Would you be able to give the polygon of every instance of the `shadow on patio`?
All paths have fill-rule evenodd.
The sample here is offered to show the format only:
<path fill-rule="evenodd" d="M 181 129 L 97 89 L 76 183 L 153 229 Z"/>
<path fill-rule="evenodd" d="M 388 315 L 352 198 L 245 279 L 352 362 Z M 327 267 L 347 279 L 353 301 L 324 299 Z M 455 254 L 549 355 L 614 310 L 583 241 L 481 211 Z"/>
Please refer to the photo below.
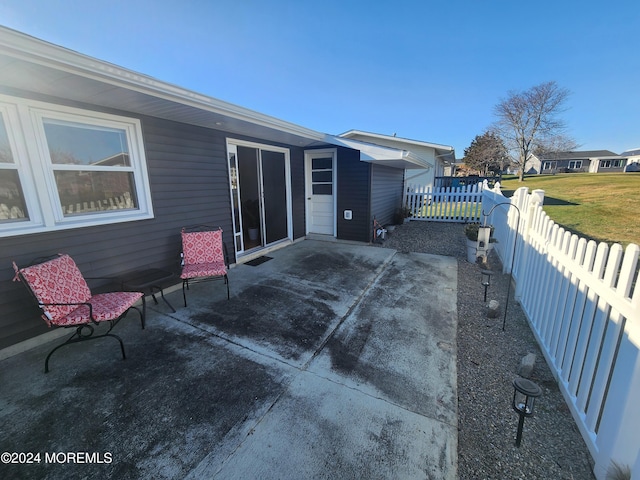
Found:
<path fill-rule="evenodd" d="M 269 254 L 273 259 L 258 266 L 240 265 L 230 271 L 231 300 L 220 282 L 193 285 L 189 293 L 189 307 L 172 314 L 163 303 L 148 308 L 147 329 L 142 331 L 132 314 L 114 329 L 124 339 L 128 360 L 121 361 L 118 347 L 109 339 L 66 347 L 52 355 L 49 374 L 43 374 L 43 363 L 50 343 L 0 361 L 1 452 L 40 452 L 40 461 L 29 465 L 0 464 L 1 478 L 69 478 L 76 477 L 161 478 L 456 478 L 457 452 L 456 336 L 457 262 L 451 257 L 402 253 L 374 247 L 307 240 Z M 181 293 L 175 290 L 167 296 L 176 307 L 181 306 Z M 54 459 L 68 462 L 51 464 L 45 454 L 60 452 Z M 72 462 L 69 454 L 83 452 Z"/>

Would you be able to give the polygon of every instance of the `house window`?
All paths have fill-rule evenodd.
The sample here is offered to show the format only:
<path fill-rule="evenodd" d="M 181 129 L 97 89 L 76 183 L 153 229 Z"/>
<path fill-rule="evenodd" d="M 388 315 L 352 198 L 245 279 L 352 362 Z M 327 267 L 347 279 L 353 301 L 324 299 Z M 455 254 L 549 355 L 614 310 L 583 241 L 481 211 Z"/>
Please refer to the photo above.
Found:
<path fill-rule="evenodd" d="M 0 109 L 0 225 L 5 225 L 18 222 L 24 222 L 29 220 L 29 214 L 26 206 L 24 193 L 21 185 L 19 167 L 15 160 L 14 148 L 10 139 L 8 130 L 7 109 Z"/>
<path fill-rule="evenodd" d="M 611 160 L 602 160 L 601 163 L 601 167 L 604 168 L 610 168 L 611 166 Z"/>
<path fill-rule="evenodd" d="M 5 236 L 144 219 L 153 217 L 140 125 L 138 120 L 12 98 L 13 104 L 0 104 L 6 113 L 0 124 L 0 236 Z"/>
<path fill-rule="evenodd" d="M 543 171 L 551 169 L 551 162 L 549 161 L 545 161 L 543 164 Z"/>
<path fill-rule="evenodd" d="M 125 129 L 102 127 L 43 118 L 42 122 L 62 214 L 66 217 L 91 213 L 100 214 L 115 210 L 134 210 L 138 208 L 133 170 L 130 160 L 127 137 Z"/>
<path fill-rule="evenodd" d="M 569 166 L 568 168 L 573 170 L 574 169 L 581 169 L 582 167 L 582 160 L 574 160 L 576 161 L 571 161 L 569 162 Z"/>

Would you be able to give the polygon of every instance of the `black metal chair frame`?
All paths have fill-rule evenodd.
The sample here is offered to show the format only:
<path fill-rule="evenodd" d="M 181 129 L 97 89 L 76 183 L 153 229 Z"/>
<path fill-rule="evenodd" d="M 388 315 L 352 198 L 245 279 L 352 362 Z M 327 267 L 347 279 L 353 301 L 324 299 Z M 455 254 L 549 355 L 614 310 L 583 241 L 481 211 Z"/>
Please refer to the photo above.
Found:
<path fill-rule="evenodd" d="M 228 274 L 223 275 L 225 276 L 200 277 L 183 279 L 182 286 L 184 305 L 187 308 L 186 290 L 189 290 L 190 284 L 195 284 L 209 281 L 224 280 L 227 291 L 227 299 L 230 300 L 230 295 Z M 221 228 L 208 225 L 198 224 L 200 225 L 193 225 L 185 227 L 181 230 L 186 233 L 203 232 L 221 230 Z M 227 247 L 224 241 L 222 243 L 225 266 L 228 272 L 229 268 L 229 260 Z M 182 268 L 183 253 L 181 253 L 181 266 Z"/>
<path fill-rule="evenodd" d="M 42 307 L 51 306 L 88 306 L 90 321 L 80 325 L 61 326 L 53 325 L 57 328 L 76 329 L 76 331 L 64 342 L 53 348 L 48 354 L 45 360 L 45 373 L 49 373 L 49 360 L 53 353 L 59 349 L 65 346 L 84 341 L 99 339 L 105 337 L 111 337 L 117 340 L 120 345 L 123 361 L 126 357 L 123 341 L 119 336 L 110 332 L 128 313 L 131 309 L 135 309 L 139 313 L 141 320 L 142 329 L 145 329 L 145 315 L 138 307 L 134 306 L 129 307 L 125 312 L 116 319 L 99 322 L 94 319 L 92 306 L 90 302 L 72 303 L 41 303 L 20 271 L 17 274 L 29 293 L 40 309 L 43 316 L 46 310 Z M 36 265 L 55 258 L 59 255 L 53 255 L 51 256 L 38 258 L 29 263 L 28 266 Z M 109 323 L 108 329 L 105 333 L 93 335 L 95 331 L 94 325 L 97 326 L 104 323 Z M 88 333 L 83 330 L 88 329 Z M 142 299 L 144 303 L 144 295 Z"/>

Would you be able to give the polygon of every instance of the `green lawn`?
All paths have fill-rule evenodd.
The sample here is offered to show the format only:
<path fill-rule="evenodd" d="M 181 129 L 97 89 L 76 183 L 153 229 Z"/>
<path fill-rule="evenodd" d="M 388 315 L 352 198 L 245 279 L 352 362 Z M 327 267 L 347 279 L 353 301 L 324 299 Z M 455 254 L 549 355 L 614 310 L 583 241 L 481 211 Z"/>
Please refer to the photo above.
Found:
<path fill-rule="evenodd" d="M 624 246 L 630 243 L 640 244 L 640 173 L 605 174 L 561 174 L 550 176 L 527 176 L 523 182 L 519 182 L 516 176 L 503 176 L 502 188 L 504 195 L 510 197 L 515 189 L 525 186 L 530 190 L 541 189 L 545 191 L 544 209 L 552 220 L 569 230 L 587 238 L 610 243 L 620 243 Z"/>

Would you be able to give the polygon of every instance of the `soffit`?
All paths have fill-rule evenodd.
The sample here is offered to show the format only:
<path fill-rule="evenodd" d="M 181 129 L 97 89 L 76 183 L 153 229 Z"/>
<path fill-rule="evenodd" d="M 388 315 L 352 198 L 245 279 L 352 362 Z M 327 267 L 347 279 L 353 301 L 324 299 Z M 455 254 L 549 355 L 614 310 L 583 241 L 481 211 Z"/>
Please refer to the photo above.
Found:
<path fill-rule="evenodd" d="M 327 135 L 187 90 L 108 64 L 75 53 L 29 37 L 17 35 L 19 40 L 26 40 L 28 48 L 22 48 L 6 43 L 7 29 L 0 29 L 0 86 L 15 90 L 64 99 L 211 128 L 238 135 L 244 135 L 279 143 L 304 147 L 326 144 Z"/>

